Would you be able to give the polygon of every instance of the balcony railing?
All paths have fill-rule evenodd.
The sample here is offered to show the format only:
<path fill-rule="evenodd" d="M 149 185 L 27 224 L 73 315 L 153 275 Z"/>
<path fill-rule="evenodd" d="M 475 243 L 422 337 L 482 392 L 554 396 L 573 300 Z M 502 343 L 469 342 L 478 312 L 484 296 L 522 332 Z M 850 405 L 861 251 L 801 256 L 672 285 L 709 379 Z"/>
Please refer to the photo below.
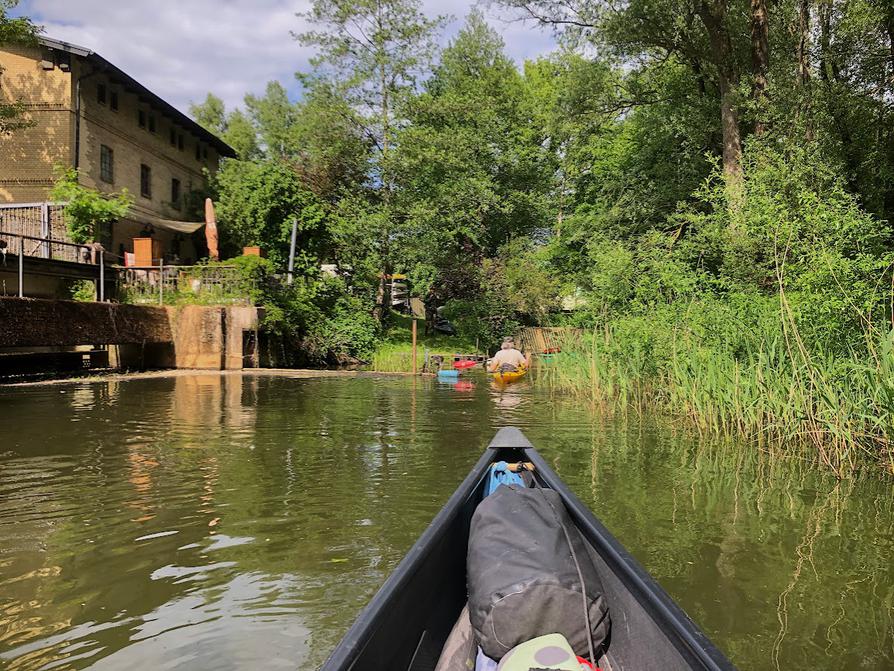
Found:
<path fill-rule="evenodd" d="M 24 250 L 25 255 L 49 259 L 83 263 L 88 262 L 79 256 L 68 235 L 64 219 L 64 208 L 63 204 L 43 202 L 45 203 L 26 203 L 0 204 L 0 240 L 6 241 L 8 250 L 16 241 L 9 236 L 23 236 L 29 241 Z"/>
<path fill-rule="evenodd" d="M 75 262 L 84 265 L 97 265 L 96 279 L 98 284 L 98 297 L 101 302 L 105 297 L 105 269 L 106 261 L 102 249 L 95 249 L 91 246 L 14 233 L 0 229 L 0 266 L 8 268 L 10 264 L 10 256 L 15 258 L 18 280 L 17 295 L 24 298 L 25 266 L 25 258 L 30 257 L 40 259 Z M 41 275 L 59 277 L 82 277 L 82 271 L 72 274 L 71 266 L 66 267 L 63 263 L 49 268 L 29 267 L 27 275 Z"/>

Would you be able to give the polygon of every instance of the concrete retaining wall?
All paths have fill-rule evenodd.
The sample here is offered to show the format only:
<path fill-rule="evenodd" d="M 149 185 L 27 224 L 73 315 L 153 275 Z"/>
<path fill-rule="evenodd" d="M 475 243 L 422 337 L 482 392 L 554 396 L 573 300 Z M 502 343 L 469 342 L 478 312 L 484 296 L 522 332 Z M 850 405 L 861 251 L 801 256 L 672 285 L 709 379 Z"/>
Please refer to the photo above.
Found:
<path fill-rule="evenodd" d="M 179 308 L 0 297 L 0 348 L 69 347 L 79 345 L 114 345 L 112 360 L 124 368 L 189 368 L 217 370 L 259 366 L 256 344 L 260 310 L 253 307 L 189 306 Z"/>

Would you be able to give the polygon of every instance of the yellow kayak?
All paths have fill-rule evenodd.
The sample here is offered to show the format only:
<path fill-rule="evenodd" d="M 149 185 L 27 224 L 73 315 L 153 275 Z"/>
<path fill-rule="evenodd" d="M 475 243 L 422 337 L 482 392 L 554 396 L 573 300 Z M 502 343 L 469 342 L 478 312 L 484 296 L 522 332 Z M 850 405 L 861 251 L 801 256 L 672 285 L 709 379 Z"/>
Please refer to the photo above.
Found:
<path fill-rule="evenodd" d="M 518 381 L 528 373 L 527 369 L 523 368 L 514 372 L 497 372 L 493 373 L 493 378 L 497 383 L 506 384 Z"/>

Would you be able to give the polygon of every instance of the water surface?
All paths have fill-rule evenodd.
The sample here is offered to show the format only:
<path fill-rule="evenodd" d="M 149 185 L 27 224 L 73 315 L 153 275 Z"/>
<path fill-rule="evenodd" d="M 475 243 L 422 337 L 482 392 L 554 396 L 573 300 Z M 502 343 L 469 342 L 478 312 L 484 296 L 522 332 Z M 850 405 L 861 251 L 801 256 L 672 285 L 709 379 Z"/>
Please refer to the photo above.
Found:
<path fill-rule="evenodd" d="M 773 460 L 753 447 L 696 440 L 691 434 L 648 421 L 607 422 L 571 403 L 555 401 L 529 382 L 499 391 L 479 377 L 470 385 L 384 377 L 297 379 L 267 376 L 206 375 L 9 388 L 0 391 L 0 669 L 313 669 L 318 667 L 357 614 L 464 477 L 498 426 L 520 425 L 562 477 L 741 669 L 894 669 L 894 486 L 884 475 L 840 483 L 805 463 Z"/>

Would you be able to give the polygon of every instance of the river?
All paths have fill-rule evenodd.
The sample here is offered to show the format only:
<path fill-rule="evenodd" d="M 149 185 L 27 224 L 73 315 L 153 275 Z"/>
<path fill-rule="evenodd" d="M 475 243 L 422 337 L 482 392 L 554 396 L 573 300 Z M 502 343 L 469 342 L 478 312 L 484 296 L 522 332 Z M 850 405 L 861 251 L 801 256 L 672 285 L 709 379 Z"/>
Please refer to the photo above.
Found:
<path fill-rule="evenodd" d="M 359 612 L 469 470 L 498 426 L 520 425 L 559 474 L 741 669 L 893 669 L 894 661 L 894 479 L 881 473 L 841 483 L 806 462 L 777 459 L 754 447 L 701 439 L 668 423 L 643 420 L 605 421 L 578 405 L 550 398 L 537 384 L 524 383 L 499 391 L 480 376 L 458 386 L 427 379 L 376 376 L 311 378 L 204 374 L 0 388 L 0 666 L 9 669 L 225 670 L 317 668 Z"/>

